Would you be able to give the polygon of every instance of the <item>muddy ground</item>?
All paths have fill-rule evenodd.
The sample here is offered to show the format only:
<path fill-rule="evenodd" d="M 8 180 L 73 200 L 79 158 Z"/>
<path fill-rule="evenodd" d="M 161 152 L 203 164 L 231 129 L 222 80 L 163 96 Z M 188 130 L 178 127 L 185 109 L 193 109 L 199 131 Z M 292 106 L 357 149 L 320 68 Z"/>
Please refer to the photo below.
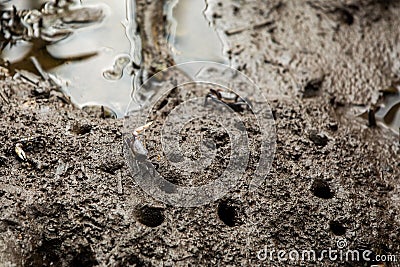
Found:
<path fill-rule="evenodd" d="M 369 266 L 378 262 L 342 262 L 325 259 L 321 262 L 282 262 L 257 259 L 257 253 L 266 246 L 275 250 L 314 250 L 319 253 L 328 248 L 336 249 L 338 240 L 345 240 L 349 249 L 362 251 L 370 250 L 379 255 L 396 255 L 400 261 L 400 147 L 398 135 L 381 127 L 368 127 L 368 121 L 351 115 L 354 106 L 373 106 L 378 99 L 380 90 L 384 90 L 400 78 L 400 3 L 396 1 L 207 1 L 214 11 L 213 20 L 215 26 L 226 31 L 232 65 L 251 77 L 268 97 L 276 122 L 277 143 L 275 159 L 266 181 L 256 192 L 249 193 L 245 180 L 221 200 L 198 208 L 175 208 L 156 201 L 142 191 L 135 182 L 122 152 L 123 120 L 102 117 L 98 108 L 80 110 L 63 100 L 63 96 L 42 80 L 36 84 L 12 77 L 3 68 L 0 83 L 1 148 L 0 153 L 0 266 L 240 266 L 257 265 L 272 266 L 292 265 L 345 266 Z M 165 41 L 161 1 L 138 1 L 138 19 L 144 46 L 144 67 L 150 74 L 173 63 Z M 163 117 L 155 113 L 155 125 L 146 137 L 152 153 L 157 154 L 157 141 Z M 161 158 L 159 169 L 174 182 L 184 184 L 176 170 L 172 170 Z M 185 147 L 197 147 L 194 142 L 199 126 L 195 125 L 183 134 L 186 139 Z M 222 143 L 227 137 L 211 124 L 205 129 Z M 24 162 L 15 153 L 16 143 L 21 143 L 28 159 Z M 169 94 L 168 103 L 179 103 L 179 94 Z M 256 151 L 251 157 L 247 177 L 251 176 L 251 164 L 258 160 Z M 216 174 L 224 167 L 220 164 L 214 164 Z M 399 266 L 392 263 L 380 262 L 386 266 Z"/>

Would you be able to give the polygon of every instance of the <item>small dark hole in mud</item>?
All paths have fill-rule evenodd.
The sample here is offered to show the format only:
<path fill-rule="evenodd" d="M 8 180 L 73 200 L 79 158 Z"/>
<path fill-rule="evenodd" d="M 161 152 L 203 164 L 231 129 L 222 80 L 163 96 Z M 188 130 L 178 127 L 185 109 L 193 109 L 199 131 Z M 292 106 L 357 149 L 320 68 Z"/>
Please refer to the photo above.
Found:
<path fill-rule="evenodd" d="M 50 90 L 47 90 L 43 88 L 36 88 L 31 92 L 33 96 L 39 99 L 48 99 L 50 96 Z"/>
<path fill-rule="evenodd" d="M 91 132 L 92 126 L 88 124 L 84 124 L 74 123 L 71 130 L 74 133 L 79 135 L 83 135 Z"/>
<path fill-rule="evenodd" d="M 117 171 L 121 169 L 124 165 L 124 163 L 117 160 L 111 159 L 107 159 L 100 165 L 100 169 L 105 172 L 110 174 L 115 175 Z"/>
<path fill-rule="evenodd" d="M 331 221 L 330 224 L 330 230 L 331 230 L 333 234 L 340 236 L 344 235 L 346 232 L 346 228 L 339 222 L 335 221 Z"/>
<path fill-rule="evenodd" d="M 352 14 L 347 10 L 345 9 L 339 8 L 337 11 L 339 15 L 339 19 L 343 22 L 348 25 L 352 25 L 354 22 L 354 18 Z"/>
<path fill-rule="evenodd" d="M 73 267 L 78 267 L 85 266 L 89 267 L 94 266 L 99 264 L 91 248 L 89 247 L 83 247 L 80 251 L 80 252 L 76 254 L 72 260 L 71 265 Z"/>
<path fill-rule="evenodd" d="M 320 88 L 321 88 L 323 82 L 323 78 L 317 78 L 319 79 L 315 79 L 308 81 L 304 88 L 303 97 L 308 98 L 318 96 L 320 92 Z"/>
<path fill-rule="evenodd" d="M 331 131 L 337 131 L 338 129 L 338 123 L 334 121 L 330 121 L 332 122 L 329 122 L 328 127 Z"/>
<path fill-rule="evenodd" d="M 273 119 L 276 121 L 278 117 L 277 115 L 277 111 L 276 110 L 272 110 Z"/>
<path fill-rule="evenodd" d="M 164 99 L 159 105 L 157 109 L 160 110 L 164 108 L 168 103 L 168 100 L 166 99 Z"/>
<path fill-rule="evenodd" d="M 389 7 L 390 6 L 398 2 L 397 0 L 379 0 L 375 1 L 375 3 L 381 5 L 383 8 L 388 9 Z"/>
<path fill-rule="evenodd" d="M 375 127 L 377 125 L 375 115 L 375 111 L 373 109 L 369 109 L 368 112 L 368 126 L 371 127 Z"/>
<path fill-rule="evenodd" d="M 0 156 L 0 166 L 6 165 L 7 161 L 7 158 L 3 156 Z"/>
<path fill-rule="evenodd" d="M 234 6 L 233 9 L 233 13 L 235 16 L 238 15 L 239 11 L 240 13 L 240 8 L 238 6 Z"/>
<path fill-rule="evenodd" d="M 61 247 L 61 241 L 59 240 L 42 240 L 42 245 L 38 247 L 32 251 L 27 259 L 26 266 L 59 266 L 60 264 L 60 260 L 61 260 L 57 252 L 59 252 Z"/>
<path fill-rule="evenodd" d="M 218 19 L 222 17 L 223 16 L 217 13 L 213 13 L 212 15 L 213 19 Z"/>
<path fill-rule="evenodd" d="M 333 198 L 334 194 L 331 190 L 329 184 L 325 181 L 321 179 L 315 179 L 311 187 L 311 191 L 313 192 L 314 196 L 325 199 L 329 199 Z"/>
<path fill-rule="evenodd" d="M 241 224 L 241 222 L 238 215 L 239 215 L 239 207 L 237 204 L 230 200 L 227 200 L 220 202 L 218 206 L 218 211 L 217 209 L 219 219 L 226 225 L 230 227 L 233 227 Z"/>
<path fill-rule="evenodd" d="M 229 140 L 229 136 L 228 133 L 224 132 L 218 132 L 213 136 L 216 141 L 220 143 L 226 143 L 227 140 Z"/>
<path fill-rule="evenodd" d="M 127 266 L 145 266 L 145 265 L 144 261 L 137 256 L 135 255 L 130 255 L 128 256 L 123 258 L 121 262 L 116 265 L 116 266 L 120 267 Z"/>
<path fill-rule="evenodd" d="M 319 146 L 323 146 L 327 145 L 327 144 L 329 140 L 328 138 L 325 134 L 321 133 L 316 132 L 318 131 L 312 130 L 309 135 L 309 139 L 316 145 Z"/>
<path fill-rule="evenodd" d="M 150 227 L 156 227 L 160 225 L 164 222 L 165 218 L 164 213 L 164 208 L 152 207 L 146 205 L 141 207 L 136 208 L 135 212 L 135 216 L 138 221 L 143 224 Z"/>
<path fill-rule="evenodd" d="M 3 219 L 0 221 L 1 225 L 6 226 L 7 228 L 9 227 L 14 228 L 21 225 L 20 224 L 20 223 L 16 221 L 9 219 Z"/>

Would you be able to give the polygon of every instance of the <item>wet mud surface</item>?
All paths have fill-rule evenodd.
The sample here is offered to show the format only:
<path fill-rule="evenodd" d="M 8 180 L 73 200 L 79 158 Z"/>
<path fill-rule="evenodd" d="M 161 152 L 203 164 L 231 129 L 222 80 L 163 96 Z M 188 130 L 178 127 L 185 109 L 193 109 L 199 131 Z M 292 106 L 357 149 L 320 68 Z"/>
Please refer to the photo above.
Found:
<path fill-rule="evenodd" d="M 226 33 L 231 64 L 253 79 L 268 99 L 276 122 L 276 153 L 271 170 L 264 184 L 256 192 L 249 192 L 247 182 L 253 173 L 252 164 L 257 161 L 257 128 L 252 129 L 251 118 L 245 110 L 241 112 L 253 142 L 254 149 L 245 176 L 231 192 L 216 202 L 197 208 L 176 208 L 156 201 L 141 190 L 135 182 L 123 154 L 123 120 L 108 118 L 100 108 L 77 109 L 53 86 L 39 77 L 33 82 L 19 76 L 12 78 L 2 67 L 0 85 L 0 143 L 0 266 L 166 266 L 251 265 L 282 266 L 278 261 L 259 260 L 256 254 L 266 246 L 276 250 L 285 249 L 314 250 L 318 253 L 325 249 L 337 248 L 337 240 L 346 240 L 348 249 L 363 251 L 370 250 L 377 254 L 400 254 L 400 138 L 392 131 L 379 126 L 368 126 L 368 120 L 358 116 L 354 107 L 374 107 L 379 100 L 379 93 L 398 81 L 400 72 L 399 14 L 400 4 L 396 1 L 351 1 L 208 1 L 213 11 L 214 25 Z M 162 1 L 137 1 L 137 19 L 142 40 L 144 77 L 173 64 L 163 26 Z M 169 110 L 179 103 L 181 97 L 179 91 L 168 95 L 153 114 L 154 125 L 146 134 L 146 145 L 152 158 L 158 162 L 159 170 L 172 182 L 183 185 L 208 183 L 209 175 L 203 174 L 190 179 L 157 156 L 160 150 L 158 143 L 162 123 Z M 226 134 L 213 123 L 192 123 L 181 133 L 188 156 L 194 155 L 199 131 L 215 140 L 221 155 L 208 172 L 214 174 L 222 173 L 229 154 Z M 369 266 L 378 262 L 342 262 L 325 260 L 321 262 L 286 262 L 291 265 L 352 266 Z M 24 157 L 14 151 L 18 143 L 24 149 Z"/>

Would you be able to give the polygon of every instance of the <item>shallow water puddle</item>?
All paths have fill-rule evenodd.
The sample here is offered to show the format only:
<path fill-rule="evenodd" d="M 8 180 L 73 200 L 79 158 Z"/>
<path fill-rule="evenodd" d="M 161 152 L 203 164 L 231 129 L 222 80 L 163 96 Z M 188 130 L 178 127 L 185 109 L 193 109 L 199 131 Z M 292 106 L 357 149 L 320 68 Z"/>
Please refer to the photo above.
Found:
<path fill-rule="evenodd" d="M 55 77 L 62 86 L 74 103 L 81 107 L 88 105 L 104 105 L 115 111 L 119 117 L 123 116 L 130 101 L 133 87 L 134 74 L 137 73 L 141 60 L 141 42 L 136 33 L 135 10 L 135 0 L 82 0 L 74 9 L 82 8 L 85 12 L 78 15 L 74 15 L 75 10 L 66 14 L 58 15 L 58 19 L 53 17 L 46 21 L 50 23 L 62 21 L 67 17 L 67 22 L 62 25 L 61 29 L 71 32 L 60 31 L 60 27 L 52 30 L 50 34 L 52 39 L 44 41 L 42 37 L 27 41 L 19 41 L 11 49 L 9 45 L 2 51 L 2 57 L 11 63 L 10 67 L 11 71 L 24 70 L 38 73 L 37 67 L 32 61 L 36 59 L 41 68 Z M 180 63 L 196 60 L 211 61 L 228 64 L 228 60 L 224 55 L 224 47 L 223 34 L 210 26 L 209 11 L 206 0 L 167 0 L 165 6 L 165 12 L 169 25 L 167 38 L 171 46 L 175 62 Z M 9 10 L 14 4 L 18 10 L 29 9 L 36 9 L 40 11 L 51 1 L 42 1 L 12 0 L 4 4 Z M 85 9 L 101 10 L 102 19 L 92 19 Z M 82 15 L 89 15 L 88 21 L 82 20 Z M 81 23 L 64 26 L 75 20 Z M 55 40 L 56 34 L 60 35 L 59 40 Z M 59 1 L 65 3 L 69 1 Z M 187 72 L 191 71 L 182 69 Z"/>
<path fill-rule="evenodd" d="M 226 45 L 224 39 L 223 33 L 218 31 L 211 25 L 209 17 L 209 9 L 206 0 L 167 0 L 165 6 L 165 11 L 169 25 L 167 38 L 172 50 L 175 62 L 178 64 L 191 61 L 211 61 L 224 64 L 230 64 L 225 54 Z M 189 65 L 185 65 L 181 67 L 184 67 Z M 183 69 L 185 71 L 191 71 Z"/>
<path fill-rule="evenodd" d="M 56 77 L 64 89 L 71 97 L 72 101 L 79 106 L 94 105 L 102 105 L 107 106 L 116 112 L 119 117 L 123 116 L 130 101 L 133 84 L 133 75 L 136 70 L 132 67 L 140 64 L 140 39 L 135 34 L 136 25 L 134 18 L 135 0 L 118 1 L 112 0 L 85 0 L 73 7 L 64 14 L 60 15 L 58 19 L 65 23 L 61 26 L 72 31 L 59 41 L 45 42 L 38 40 L 31 42 L 20 42 L 12 48 L 8 47 L 2 52 L 2 57 L 10 61 L 12 70 L 23 69 L 36 72 L 31 57 L 35 58 L 43 69 Z M 29 1 L 10 1 L 7 6 L 15 4 L 18 8 L 29 8 L 33 6 L 28 4 Z"/>

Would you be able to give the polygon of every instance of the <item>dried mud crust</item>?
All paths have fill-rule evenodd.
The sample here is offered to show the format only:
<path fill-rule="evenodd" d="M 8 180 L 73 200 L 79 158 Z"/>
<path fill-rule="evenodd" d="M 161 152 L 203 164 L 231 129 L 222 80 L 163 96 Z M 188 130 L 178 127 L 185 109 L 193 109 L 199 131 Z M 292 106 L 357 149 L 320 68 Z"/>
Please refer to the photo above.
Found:
<path fill-rule="evenodd" d="M 281 90 L 268 98 L 276 120 L 277 139 L 276 156 L 270 174 L 261 188 L 253 193 L 248 192 L 245 179 L 230 193 L 221 200 L 199 208 L 176 208 L 157 203 L 137 186 L 124 159 L 122 151 L 122 120 L 102 119 L 98 113 L 78 110 L 63 102 L 55 91 L 51 91 L 44 81 L 34 85 L 4 75 L 0 81 L 0 90 L 6 98 L 0 98 L 0 215 L 0 263 L 21 266 L 132 266 L 219 265 L 236 265 L 263 264 L 271 266 L 282 266 L 279 262 L 259 262 L 256 252 L 268 245 L 276 249 L 313 249 L 317 251 L 336 247 L 337 240 L 345 238 L 350 249 L 369 249 L 379 254 L 399 254 L 400 199 L 400 168 L 398 136 L 379 128 L 368 128 L 364 120 L 341 115 L 340 108 L 328 92 L 335 92 L 336 98 L 353 104 L 359 101 L 367 102 L 380 88 L 363 87 L 363 74 L 356 72 L 336 72 L 338 84 L 354 79 L 353 88 L 329 86 L 325 79 L 318 94 L 303 99 L 289 82 L 280 84 L 279 72 L 270 72 L 269 63 L 255 64 L 260 55 L 253 50 L 251 41 L 234 59 L 248 64 L 244 71 L 268 94 L 277 88 Z M 240 6 L 233 19 L 228 8 L 220 11 L 221 23 L 238 23 L 262 10 L 249 4 Z M 296 24 L 299 29 L 308 24 L 307 16 L 314 16 L 315 8 L 304 2 L 299 2 L 296 9 L 285 9 L 293 18 L 302 10 L 298 17 L 305 20 Z M 156 145 L 163 118 L 162 113 L 145 138 L 147 143 Z M 23 145 L 28 161 L 21 161 L 14 152 L 17 142 Z M 362 17 L 364 5 L 353 1 L 360 11 L 353 15 L 355 28 Z M 195 124 L 186 135 L 186 147 L 197 146 L 189 133 L 199 130 Z M 384 18 L 363 27 L 373 36 L 372 28 L 386 23 Z M 338 21 L 342 32 L 352 31 L 353 25 Z M 209 123 L 207 129 L 213 136 L 222 130 Z M 303 63 L 319 70 L 311 58 L 304 56 Z M 318 37 L 323 45 L 328 46 L 332 41 L 331 37 Z M 168 96 L 168 103 L 179 103 L 179 95 Z M 397 32 L 387 33 L 388 42 L 396 41 Z M 343 266 L 344 263 L 325 261 L 323 266 Z M 391 4 L 387 12 L 399 12 L 398 7 Z M 367 52 L 365 62 L 377 62 Z M 294 70 L 294 75 L 302 75 L 303 66 Z M 394 57 L 389 65 L 396 66 L 400 57 Z M 379 78 L 368 76 L 369 81 L 379 83 Z M 302 38 L 289 36 L 286 43 Z M 375 44 L 371 39 L 365 40 L 365 46 Z M 356 69 L 362 68 L 365 63 L 354 63 Z M 257 159 L 257 153 L 250 160 L 250 167 Z M 168 174 L 168 164 L 159 166 Z M 324 30 L 328 36 L 334 31 L 329 28 Z M 338 46 L 338 53 L 342 55 L 346 51 Z M 287 1 L 283 5 L 291 7 L 293 1 Z M 334 2 L 342 8 L 348 3 Z M 389 52 L 396 53 L 396 46 L 392 46 Z M 272 59 L 278 61 L 280 57 L 271 54 Z M 358 93 L 370 96 L 358 98 Z M 270 39 L 259 40 L 262 45 Z M 306 73 L 315 73 L 304 67 Z M 253 59 L 246 58 L 252 53 Z M 392 18 L 393 23 L 400 18 Z M 228 0 L 223 5 L 230 5 Z"/>

